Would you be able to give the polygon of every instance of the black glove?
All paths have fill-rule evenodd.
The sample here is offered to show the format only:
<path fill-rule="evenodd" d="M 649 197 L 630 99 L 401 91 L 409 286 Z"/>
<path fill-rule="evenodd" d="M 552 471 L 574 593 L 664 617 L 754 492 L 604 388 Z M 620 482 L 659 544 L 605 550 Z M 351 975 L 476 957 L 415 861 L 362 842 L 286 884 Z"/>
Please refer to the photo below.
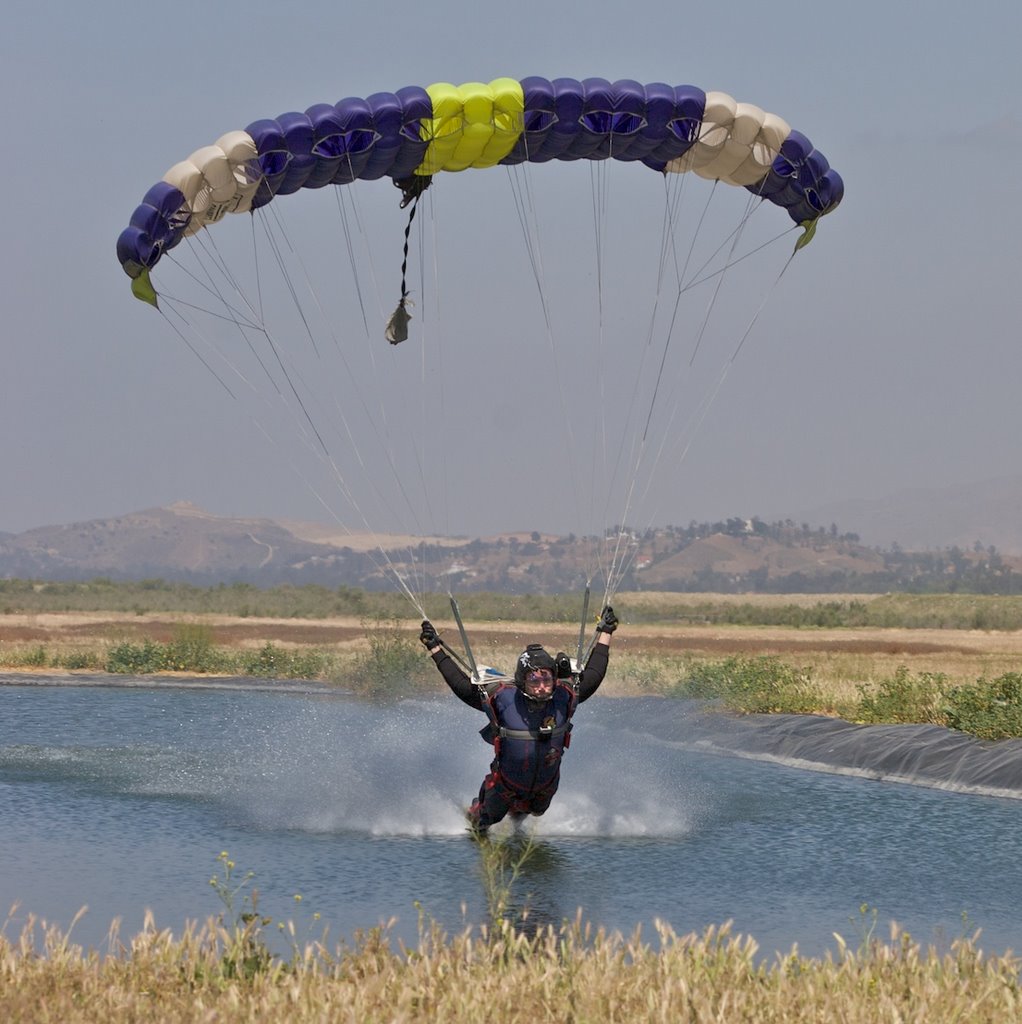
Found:
<path fill-rule="evenodd" d="M 420 641 L 427 650 L 440 646 L 440 640 L 435 628 L 429 620 L 423 620 L 421 626 Z"/>
<path fill-rule="evenodd" d="M 603 610 L 599 621 L 596 628 L 598 632 L 612 634 L 618 626 L 619 621 L 612 607 L 608 604 Z"/>

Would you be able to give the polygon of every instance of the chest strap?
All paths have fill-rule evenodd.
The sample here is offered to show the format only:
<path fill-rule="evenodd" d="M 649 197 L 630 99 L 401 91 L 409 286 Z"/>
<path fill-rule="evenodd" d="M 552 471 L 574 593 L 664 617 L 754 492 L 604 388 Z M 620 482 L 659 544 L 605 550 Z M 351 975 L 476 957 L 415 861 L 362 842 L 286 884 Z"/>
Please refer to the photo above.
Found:
<path fill-rule="evenodd" d="M 498 729 L 500 737 L 505 738 L 524 740 L 527 739 L 535 740 L 552 738 L 561 736 L 570 730 L 570 724 L 565 723 L 550 730 L 522 730 L 510 729 L 502 727 Z"/>

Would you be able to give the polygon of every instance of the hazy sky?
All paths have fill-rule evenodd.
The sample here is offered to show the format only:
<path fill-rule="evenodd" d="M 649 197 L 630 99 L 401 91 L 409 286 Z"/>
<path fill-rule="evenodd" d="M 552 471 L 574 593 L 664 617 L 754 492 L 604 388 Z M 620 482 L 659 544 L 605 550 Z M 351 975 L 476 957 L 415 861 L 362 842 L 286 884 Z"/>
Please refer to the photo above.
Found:
<path fill-rule="evenodd" d="M 0 50 L 0 93 L 5 107 L 2 301 L 5 362 L 0 422 L 0 531 L 18 531 L 189 500 L 216 514 L 342 520 L 350 526 L 480 534 L 518 528 L 581 532 L 618 521 L 623 507 L 639 525 L 791 512 L 841 500 L 1017 473 L 1020 429 L 1022 171 L 1022 8 L 1016 1 L 788 5 L 643 3 L 392 4 L 181 2 L 168 6 L 96 0 L 87 4 L 8 0 Z M 691 367 L 670 369 L 641 472 L 616 469 L 620 441 L 634 441 L 651 397 L 647 376 L 632 397 L 655 295 L 645 260 L 659 250 L 663 182 L 646 168 L 620 165 L 607 174 L 604 327 L 596 322 L 593 192 L 588 166 L 573 164 L 532 173 L 553 333 L 548 341 L 505 171 L 440 175 L 422 210 L 412 264 L 416 315 L 410 340 L 392 352 L 381 330 L 397 296 L 404 216 L 387 181 L 353 186 L 368 255 L 356 255 L 369 330 L 364 325 L 334 191 L 276 202 L 326 300 L 339 302 L 317 344 L 351 348 L 344 360 L 292 366 L 319 395 L 310 417 L 329 425 L 335 474 L 278 412 L 274 395 L 249 396 L 241 378 L 221 369 L 233 399 L 158 313 L 133 299 L 114 254 L 114 241 L 144 193 L 172 164 L 231 129 L 289 110 L 400 87 L 531 75 L 688 82 L 779 113 L 813 140 L 845 178 L 846 199 L 772 288 L 794 238 L 789 234 L 753 285 L 734 273 L 718 300 L 722 327 L 709 330 Z M 764 293 L 769 301 L 717 394 L 722 369 Z M 252 237 L 252 217 L 219 226 L 226 251 Z M 309 348 L 300 321 L 293 317 L 279 345 Z M 697 332 L 711 287 L 687 316 Z M 693 340 L 672 338 L 672 359 L 692 351 Z M 762 218 L 783 231 L 787 216 L 764 208 Z M 627 297 L 623 312 L 609 306 L 615 289 Z"/>

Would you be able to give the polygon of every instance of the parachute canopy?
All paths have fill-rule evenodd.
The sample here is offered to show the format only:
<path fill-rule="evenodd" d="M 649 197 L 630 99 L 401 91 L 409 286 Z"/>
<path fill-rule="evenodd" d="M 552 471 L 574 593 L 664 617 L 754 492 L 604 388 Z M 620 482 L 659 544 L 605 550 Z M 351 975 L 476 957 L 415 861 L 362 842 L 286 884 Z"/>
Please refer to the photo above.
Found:
<path fill-rule="evenodd" d="M 148 274 L 168 248 L 230 213 L 256 210 L 277 196 L 308 188 L 388 177 L 412 195 L 436 172 L 577 159 L 638 161 L 663 174 L 687 172 L 745 188 L 779 206 L 810 236 L 817 220 L 837 207 L 843 195 L 842 179 L 810 141 L 780 117 L 719 92 L 707 92 L 695 87 L 590 78 L 582 81 L 531 77 L 519 81 L 507 78 L 458 86 L 443 83 L 317 105 L 229 132 L 174 166 L 146 193 L 117 242 L 117 255 L 139 298 L 155 301 Z"/>

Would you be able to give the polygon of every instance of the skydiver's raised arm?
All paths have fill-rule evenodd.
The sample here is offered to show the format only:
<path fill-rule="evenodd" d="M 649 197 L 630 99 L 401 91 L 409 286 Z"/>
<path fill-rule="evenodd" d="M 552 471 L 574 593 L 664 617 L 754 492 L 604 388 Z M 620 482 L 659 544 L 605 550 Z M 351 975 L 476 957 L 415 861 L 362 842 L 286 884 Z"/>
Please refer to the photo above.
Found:
<path fill-rule="evenodd" d="M 452 658 L 441 647 L 430 653 L 439 670 L 450 688 L 460 700 L 477 710 L 484 710 L 479 689 L 472 683 L 470 678 Z"/>
<path fill-rule="evenodd" d="M 579 680 L 578 694 L 579 703 L 583 702 L 594 694 L 604 679 L 608 665 L 611 636 L 618 626 L 618 619 L 612 607 L 608 605 L 604 608 L 597 626 L 598 638 Z"/>
<path fill-rule="evenodd" d="M 419 639 L 430 655 L 444 679 L 453 692 L 465 703 L 477 710 L 484 710 L 480 693 L 469 677 L 456 662 L 443 648 L 436 630 L 428 620 L 423 620 Z"/>

